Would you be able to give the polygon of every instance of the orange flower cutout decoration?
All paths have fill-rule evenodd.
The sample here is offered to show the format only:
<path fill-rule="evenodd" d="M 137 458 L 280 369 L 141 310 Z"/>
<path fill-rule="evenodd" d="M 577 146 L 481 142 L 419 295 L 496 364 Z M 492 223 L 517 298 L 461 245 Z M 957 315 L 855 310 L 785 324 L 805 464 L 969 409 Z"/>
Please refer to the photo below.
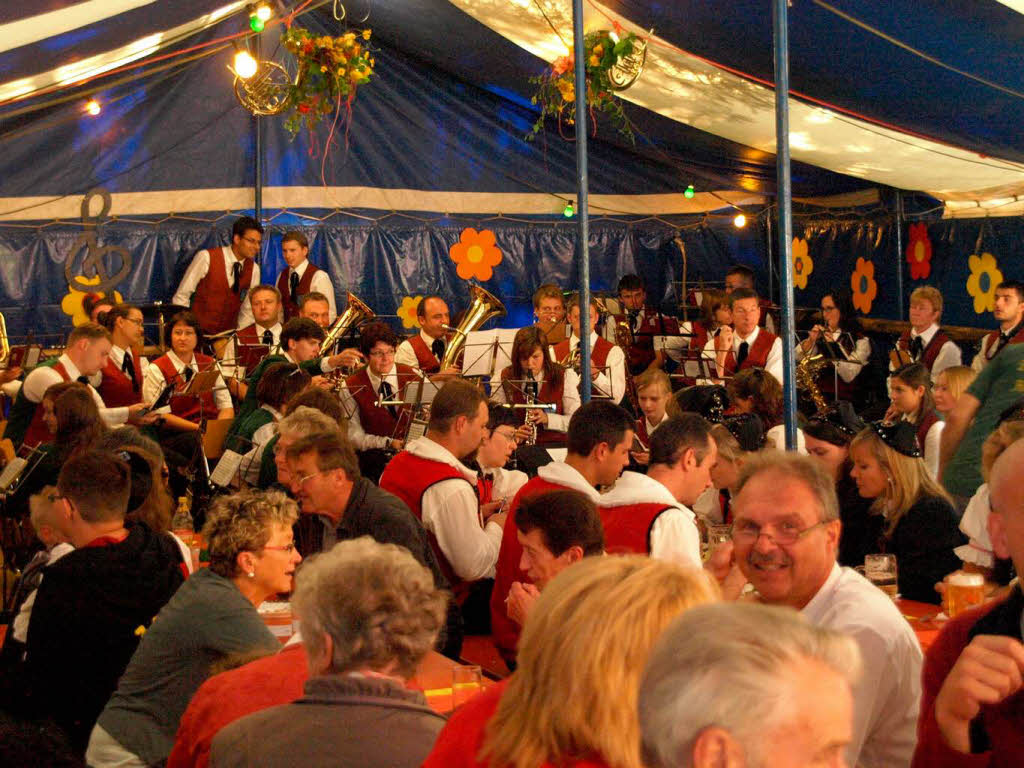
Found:
<path fill-rule="evenodd" d="M 807 288 L 808 279 L 813 270 L 813 262 L 808 253 L 808 244 L 806 240 L 799 238 L 794 238 L 792 244 L 793 279 L 795 287 L 804 290 Z"/>
<path fill-rule="evenodd" d="M 422 296 L 405 296 L 397 309 L 396 313 L 401 320 L 404 328 L 416 328 L 420 327 L 417 312 L 418 304 L 422 300 Z"/>
<path fill-rule="evenodd" d="M 69 285 L 68 292 L 62 299 L 61 308 L 64 313 L 71 316 L 73 325 L 78 326 L 91 320 L 84 310 L 83 301 L 88 294 Z M 80 283 L 85 284 L 97 285 L 100 281 L 100 275 L 94 275 L 91 279 L 80 275 L 76 278 Z M 115 303 L 121 303 L 124 299 L 118 291 L 113 291 L 111 297 Z M 107 298 L 109 294 L 99 293 L 100 297 Z"/>
<path fill-rule="evenodd" d="M 931 271 L 932 247 L 927 231 L 927 226 L 923 223 L 910 224 L 909 231 L 909 240 L 906 251 L 906 260 L 909 264 L 911 279 L 915 280 L 928 278 Z"/>
<path fill-rule="evenodd" d="M 855 269 L 851 277 L 851 287 L 854 307 L 864 314 L 869 314 L 874 300 L 877 296 L 878 286 L 874 276 L 874 263 L 858 256 Z"/>
<path fill-rule="evenodd" d="M 457 273 L 460 278 L 467 280 L 474 278 L 480 281 L 490 280 L 493 275 L 493 268 L 502 262 L 503 254 L 495 245 L 495 236 L 492 230 L 483 230 L 478 233 L 474 228 L 466 228 L 461 234 L 459 242 L 452 246 L 449 252 L 450 257 L 457 265 Z"/>

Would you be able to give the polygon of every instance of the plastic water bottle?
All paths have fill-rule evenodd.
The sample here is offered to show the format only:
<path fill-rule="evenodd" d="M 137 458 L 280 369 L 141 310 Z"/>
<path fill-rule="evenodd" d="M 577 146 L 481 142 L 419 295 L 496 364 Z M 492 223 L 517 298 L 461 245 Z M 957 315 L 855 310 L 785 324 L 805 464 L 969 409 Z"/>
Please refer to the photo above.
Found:
<path fill-rule="evenodd" d="M 191 514 L 190 507 L 187 497 L 182 496 L 178 500 L 178 506 L 171 520 L 171 530 L 187 545 L 191 545 L 193 539 L 195 534 L 193 518 Z"/>

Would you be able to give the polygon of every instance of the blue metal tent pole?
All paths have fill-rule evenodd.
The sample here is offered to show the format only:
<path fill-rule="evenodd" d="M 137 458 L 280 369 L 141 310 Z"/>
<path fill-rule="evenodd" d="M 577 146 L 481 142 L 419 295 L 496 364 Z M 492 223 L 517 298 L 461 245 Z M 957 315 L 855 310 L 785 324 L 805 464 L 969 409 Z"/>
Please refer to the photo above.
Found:
<path fill-rule="evenodd" d="M 795 376 L 795 326 L 793 305 L 792 224 L 791 176 L 789 132 L 789 68 L 787 0 L 773 0 L 773 24 L 775 83 L 778 227 L 778 256 L 780 263 L 780 302 L 782 310 L 783 384 L 785 419 L 785 438 L 787 450 L 796 450 L 796 417 L 797 398 Z"/>
<path fill-rule="evenodd" d="M 589 402 L 591 394 L 591 358 L 590 335 L 586 330 L 589 325 L 590 310 L 589 230 L 588 193 L 586 86 L 583 20 L 583 0 L 573 0 L 574 66 L 576 102 L 577 107 L 576 116 L 577 182 L 579 282 L 580 286 L 579 296 L 581 380 L 580 391 L 582 402 Z"/>
<path fill-rule="evenodd" d="M 254 217 L 257 222 L 261 222 L 262 208 L 263 162 L 262 122 L 259 115 L 253 115 L 254 125 Z M 255 59 L 260 62 L 261 54 L 261 34 L 257 33 L 254 37 Z"/>

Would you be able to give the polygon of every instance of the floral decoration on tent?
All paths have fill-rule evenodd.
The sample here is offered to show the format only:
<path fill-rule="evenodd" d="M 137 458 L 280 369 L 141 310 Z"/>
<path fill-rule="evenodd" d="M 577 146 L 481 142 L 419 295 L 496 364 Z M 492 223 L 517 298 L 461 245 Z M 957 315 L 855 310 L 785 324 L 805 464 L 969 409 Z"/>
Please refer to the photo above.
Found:
<path fill-rule="evenodd" d="M 854 307 L 864 314 L 869 314 L 874 300 L 878 292 L 878 286 L 874 276 L 875 270 L 873 262 L 862 257 L 858 257 L 856 262 L 855 269 L 851 276 L 850 282 Z"/>
<path fill-rule="evenodd" d="M 994 311 L 996 286 L 1004 280 L 1003 274 L 998 267 L 996 257 L 990 253 L 985 252 L 980 255 L 973 254 L 969 256 L 970 274 L 966 284 L 967 292 L 973 299 L 974 311 L 978 314 Z"/>
<path fill-rule="evenodd" d="M 73 287 L 69 286 L 69 292 L 63 298 L 61 302 L 61 308 L 63 312 L 71 317 L 73 325 L 78 326 L 91 320 L 84 308 L 83 301 L 90 292 L 80 291 Z M 114 302 L 119 303 L 123 302 L 123 297 L 117 290 L 110 294 L 99 292 L 94 292 L 97 297 L 104 298 L 111 297 Z M 101 279 L 99 275 L 94 275 L 91 279 L 78 275 L 77 282 L 81 284 L 98 285 Z"/>
<path fill-rule="evenodd" d="M 405 296 L 402 300 L 396 312 L 402 323 L 403 327 L 408 329 L 419 328 L 420 326 L 417 314 L 417 308 L 423 296 Z"/>
<path fill-rule="evenodd" d="M 461 233 L 459 242 L 453 245 L 449 251 L 450 258 L 457 264 L 457 275 L 464 280 L 476 279 L 482 282 L 492 279 L 494 267 L 501 263 L 503 256 L 496 244 L 494 231 L 484 229 L 478 232 L 473 228 L 466 228 Z"/>
<path fill-rule="evenodd" d="M 915 280 L 928 278 L 931 272 L 932 246 L 927 230 L 927 225 L 923 223 L 910 224 L 909 231 L 909 238 L 906 250 L 906 260 L 909 265 L 911 279 Z"/>
<path fill-rule="evenodd" d="M 792 254 L 794 286 L 802 290 L 807 289 L 808 279 L 814 268 L 813 261 L 809 255 L 808 250 L 808 242 L 801 238 L 794 238 L 792 242 Z"/>

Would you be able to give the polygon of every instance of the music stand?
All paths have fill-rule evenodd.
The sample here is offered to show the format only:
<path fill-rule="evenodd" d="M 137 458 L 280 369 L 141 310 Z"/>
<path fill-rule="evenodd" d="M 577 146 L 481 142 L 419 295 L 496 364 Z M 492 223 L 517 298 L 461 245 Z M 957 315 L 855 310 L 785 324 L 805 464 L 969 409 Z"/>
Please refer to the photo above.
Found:
<path fill-rule="evenodd" d="M 462 372 L 463 377 L 498 377 L 503 369 L 511 364 L 511 352 L 515 337 L 519 329 L 491 329 L 484 331 L 475 331 L 467 334 L 464 349 Z"/>
<path fill-rule="evenodd" d="M 234 485 L 240 471 L 242 462 L 254 445 L 253 441 L 238 435 L 234 435 L 229 438 L 232 442 L 232 447 L 225 449 L 216 466 L 209 476 L 209 482 L 218 489 L 225 490 Z M 244 452 L 238 451 L 245 448 Z"/>
<path fill-rule="evenodd" d="M 235 378 L 240 380 L 245 378 L 246 372 L 250 372 L 255 369 L 270 352 L 271 347 L 261 344 L 251 345 L 235 344 Z"/>
<path fill-rule="evenodd" d="M 424 416 L 440 388 L 440 385 L 427 379 L 422 379 L 407 384 L 403 393 L 402 401 L 378 401 L 378 405 L 409 405 L 413 407 L 413 412 L 406 438 L 406 444 L 424 435 L 428 424 L 428 419 Z"/>
<path fill-rule="evenodd" d="M 11 347 L 8 356 L 0 366 L 0 370 L 5 370 L 20 367 L 29 369 L 35 367 L 39 362 L 41 355 L 42 349 L 39 345 L 29 344 Z"/>

